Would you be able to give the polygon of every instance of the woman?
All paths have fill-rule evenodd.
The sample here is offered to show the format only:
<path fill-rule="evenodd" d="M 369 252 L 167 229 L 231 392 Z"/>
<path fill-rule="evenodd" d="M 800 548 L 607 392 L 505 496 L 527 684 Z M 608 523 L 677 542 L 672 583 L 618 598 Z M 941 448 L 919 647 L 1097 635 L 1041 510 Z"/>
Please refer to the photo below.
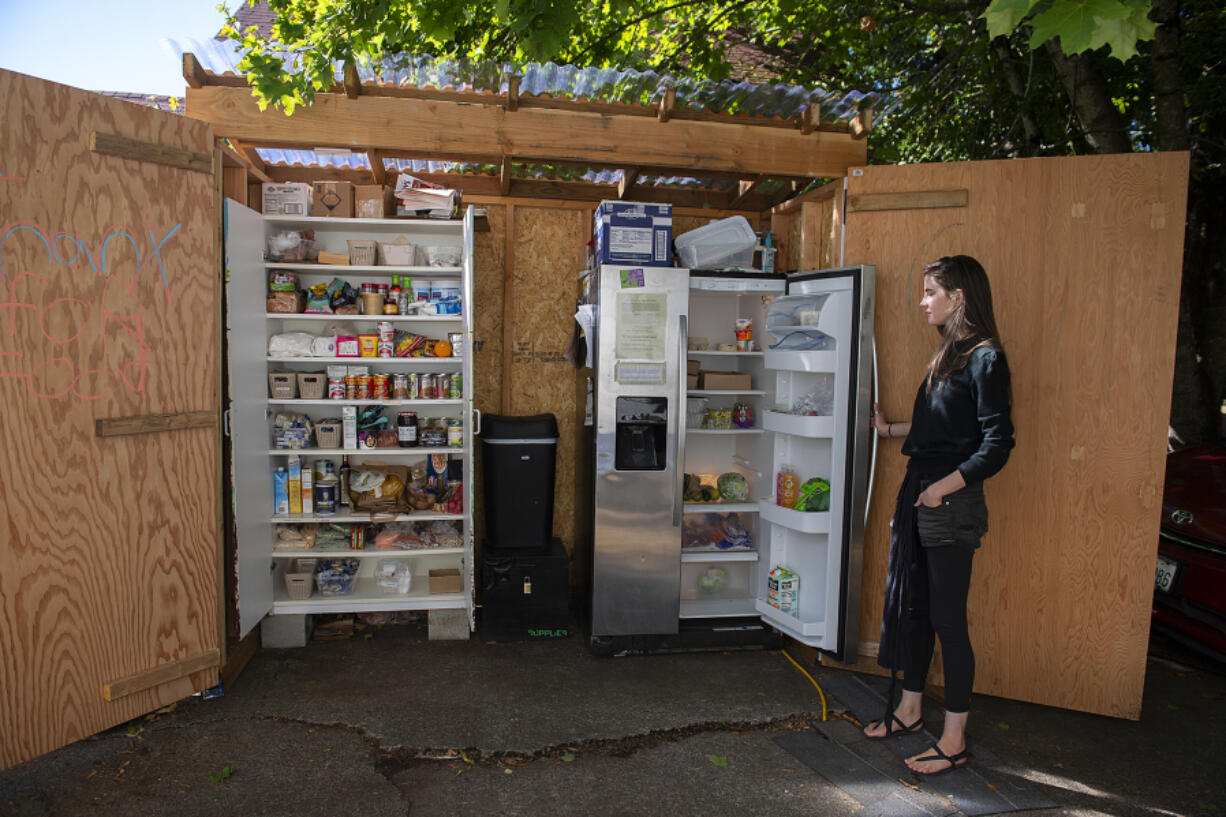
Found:
<path fill-rule="evenodd" d="M 936 636 L 941 640 L 946 698 L 946 715 L 940 739 L 932 748 L 905 760 L 914 773 L 928 775 L 950 771 L 969 762 L 965 733 L 974 673 L 974 658 L 967 627 L 966 604 L 973 556 L 988 525 L 982 482 L 1002 469 L 1014 444 L 1010 408 L 1010 375 L 994 317 L 988 277 L 979 262 L 965 254 L 942 258 L 924 267 L 924 296 L 921 302 L 929 324 L 937 327 L 941 338 L 916 397 L 910 422 L 889 422 L 874 405 L 873 423 L 880 437 L 906 437 L 901 451 L 910 458 L 893 517 L 885 606 L 878 662 L 886 669 L 903 671 L 903 691 L 898 706 L 863 731 L 874 740 L 922 730 L 922 696 Z M 893 706 L 893 676 L 888 706 Z"/>

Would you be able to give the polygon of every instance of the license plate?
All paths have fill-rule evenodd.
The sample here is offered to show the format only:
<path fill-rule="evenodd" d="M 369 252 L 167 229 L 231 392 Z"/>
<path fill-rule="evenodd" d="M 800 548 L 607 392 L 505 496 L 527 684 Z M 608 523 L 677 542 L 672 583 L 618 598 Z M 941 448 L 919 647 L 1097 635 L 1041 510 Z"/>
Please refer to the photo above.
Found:
<path fill-rule="evenodd" d="M 1158 555 L 1156 568 L 1155 585 L 1157 589 L 1166 592 L 1170 592 L 1178 569 L 1178 562 L 1162 555 Z"/>

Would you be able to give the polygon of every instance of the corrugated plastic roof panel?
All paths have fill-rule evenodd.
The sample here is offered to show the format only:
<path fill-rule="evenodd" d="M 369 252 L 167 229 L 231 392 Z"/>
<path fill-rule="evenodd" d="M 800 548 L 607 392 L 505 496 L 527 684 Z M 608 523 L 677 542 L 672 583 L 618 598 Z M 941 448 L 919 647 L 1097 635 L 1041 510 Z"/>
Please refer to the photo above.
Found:
<path fill-rule="evenodd" d="M 551 63 L 531 63 L 514 72 L 509 65 L 487 61 L 438 59 L 428 56 L 403 56 L 385 59 L 379 66 L 359 66 L 358 72 L 363 82 L 380 81 L 395 85 L 506 93 L 509 76 L 520 75 L 519 94 L 570 99 L 586 99 L 655 106 L 670 87 L 675 90 L 676 106 L 692 110 L 786 118 L 800 116 L 811 102 L 819 102 L 823 121 L 847 122 L 863 107 L 873 107 L 880 117 L 892 101 L 878 94 L 853 91 L 841 93 L 795 85 L 705 80 L 647 71 L 588 68 Z M 205 69 L 215 74 L 235 73 L 241 54 L 228 43 L 210 40 L 203 44 L 189 39 L 184 47 L 177 42 L 171 43 L 181 52 L 192 51 Z M 343 66 L 336 66 L 336 81 L 343 81 Z"/>

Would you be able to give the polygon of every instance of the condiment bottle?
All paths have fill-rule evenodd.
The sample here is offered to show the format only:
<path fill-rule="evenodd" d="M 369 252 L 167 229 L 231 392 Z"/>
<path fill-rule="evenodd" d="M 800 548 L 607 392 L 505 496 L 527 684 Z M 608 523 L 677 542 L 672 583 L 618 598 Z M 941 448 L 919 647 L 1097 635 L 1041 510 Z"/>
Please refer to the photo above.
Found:
<path fill-rule="evenodd" d="M 783 465 L 777 475 L 777 504 L 786 508 L 794 508 L 798 498 L 799 490 L 799 478 L 792 465 Z"/>

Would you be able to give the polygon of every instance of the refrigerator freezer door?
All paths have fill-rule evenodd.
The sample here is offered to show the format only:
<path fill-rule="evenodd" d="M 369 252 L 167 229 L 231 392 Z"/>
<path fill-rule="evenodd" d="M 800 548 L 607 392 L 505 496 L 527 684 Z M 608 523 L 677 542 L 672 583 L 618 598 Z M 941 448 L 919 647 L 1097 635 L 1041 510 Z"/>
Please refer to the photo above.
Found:
<path fill-rule="evenodd" d="M 776 300 L 767 314 L 765 368 L 775 376 L 775 401 L 793 410 L 766 411 L 763 426 L 774 433 L 774 471 L 787 464 L 799 469 L 802 482 L 823 479 L 829 482 L 829 511 L 780 507 L 774 496 L 760 500 L 760 511 L 766 527 L 765 572 L 776 571 L 760 582 L 757 609 L 766 621 L 797 640 L 827 652 L 844 662 L 857 661 L 862 552 L 871 440 L 869 418 L 872 396 L 872 349 L 875 269 L 869 265 L 789 275 L 787 297 Z M 780 609 L 780 580 L 795 584 L 795 601 L 786 609 Z"/>
<path fill-rule="evenodd" d="M 684 432 L 685 374 L 681 365 L 686 344 L 685 318 L 688 300 L 688 271 L 670 268 L 603 266 L 600 271 L 597 352 L 594 529 L 592 592 L 592 637 L 677 633 L 678 629 L 680 562 L 680 491 L 679 435 Z"/>

